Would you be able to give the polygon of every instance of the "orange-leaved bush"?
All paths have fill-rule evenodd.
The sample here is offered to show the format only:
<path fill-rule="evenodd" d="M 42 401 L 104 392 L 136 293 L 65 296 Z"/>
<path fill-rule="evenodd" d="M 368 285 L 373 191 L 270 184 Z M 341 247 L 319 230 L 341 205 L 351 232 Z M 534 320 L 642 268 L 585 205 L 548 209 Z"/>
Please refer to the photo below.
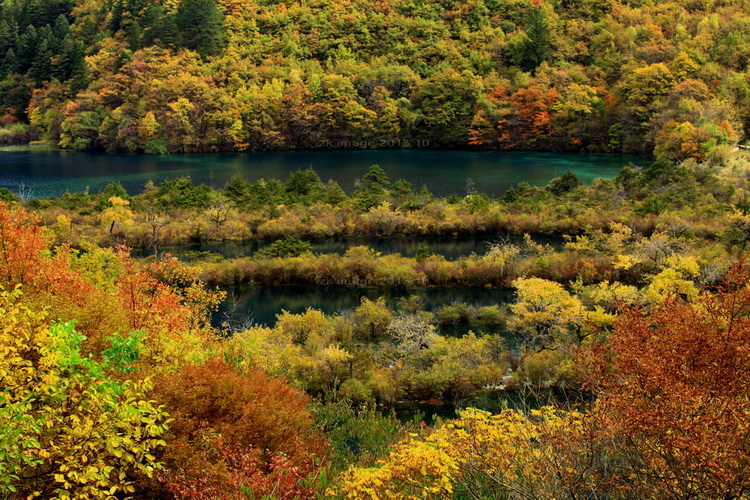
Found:
<path fill-rule="evenodd" d="M 172 419 L 163 460 L 166 472 L 160 476 L 163 487 L 182 498 L 245 498 L 241 492 L 248 488 L 256 498 L 271 494 L 276 498 L 312 498 L 314 494 L 311 484 L 328 463 L 328 448 L 325 438 L 314 431 L 312 418 L 308 410 L 309 397 L 278 378 L 270 378 L 257 371 L 239 372 L 221 360 L 211 360 L 201 365 L 186 365 L 177 372 L 165 377 L 155 386 L 154 397 L 164 404 Z"/>
<path fill-rule="evenodd" d="M 108 338 L 114 334 L 129 335 L 131 331 L 144 331 L 140 365 L 170 364 L 183 359 L 199 357 L 203 345 L 215 337 L 209 323 L 209 309 L 217 304 L 223 294 L 209 291 L 198 281 L 179 286 L 162 283 L 155 276 L 155 271 L 137 265 L 124 249 L 116 251 L 89 246 L 79 253 L 67 247 L 51 248 L 39 220 L 24 210 L 13 209 L 0 201 L 0 286 L 8 290 L 22 285 L 24 303 L 40 309 L 47 308 L 51 317 L 65 321 L 76 320 L 76 329 L 88 337 L 81 349 L 97 356 L 110 347 Z"/>
<path fill-rule="evenodd" d="M 597 398 L 594 411 L 626 459 L 621 462 L 627 467 L 623 477 L 629 477 L 643 489 L 642 494 L 654 497 L 691 498 L 739 498 L 750 489 L 750 272 L 741 262 L 732 269 L 716 292 L 704 292 L 697 302 L 686 303 L 673 296 L 647 310 L 631 307 L 622 311 L 607 342 L 591 346 L 583 354 L 591 373 Z"/>
<path fill-rule="evenodd" d="M 80 305 L 84 301 L 87 294 L 91 293 L 92 285 L 69 267 L 67 260 L 68 248 L 62 247 L 54 256 L 50 253 L 46 236 L 38 218 L 21 209 L 12 209 L 6 204 L 0 201 L 0 285 L 6 289 L 11 289 L 18 285 L 22 285 L 28 300 L 44 295 L 44 305 Z"/>

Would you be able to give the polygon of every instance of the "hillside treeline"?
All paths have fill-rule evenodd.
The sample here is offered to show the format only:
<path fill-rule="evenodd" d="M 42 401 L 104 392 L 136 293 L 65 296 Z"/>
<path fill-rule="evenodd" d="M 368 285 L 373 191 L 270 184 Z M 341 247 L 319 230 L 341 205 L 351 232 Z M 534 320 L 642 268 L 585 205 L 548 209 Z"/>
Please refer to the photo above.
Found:
<path fill-rule="evenodd" d="M 651 153 L 664 160 L 704 159 L 714 147 L 741 141 L 750 117 L 750 89 L 745 72 L 750 52 L 747 35 L 750 7 L 746 1 L 640 1 L 420 0 L 311 2 L 214 0 L 151 1 L 147 0 L 19 0 L 3 2 L 0 14 L 0 143 L 44 139 L 72 149 L 153 153 L 314 148 L 457 147 Z"/>

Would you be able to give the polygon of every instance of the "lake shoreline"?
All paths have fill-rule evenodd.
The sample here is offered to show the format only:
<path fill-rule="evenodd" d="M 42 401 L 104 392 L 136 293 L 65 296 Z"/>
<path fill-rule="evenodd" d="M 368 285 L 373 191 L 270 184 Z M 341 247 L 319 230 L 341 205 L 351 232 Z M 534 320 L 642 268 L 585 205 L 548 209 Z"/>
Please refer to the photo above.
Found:
<path fill-rule="evenodd" d="M 26 143 L 10 144 L 0 146 L 0 152 L 8 150 L 14 151 L 27 149 L 33 151 L 37 149 L 64 152 L 74 154 L 85 154 L 119 156 L 152 157 L 182 155 L 197 156 L 216 154 L 286 153 L 291 152 L 318 152 L 325 151 L 341 153 L 355 151 L 439 151 L 482 152 L 555 153 L 589 155 L 621 155 L 634 156 L 649 160 L 653 160 L 653 155 L 647 155 L 635 152 L 627 153 L 604 151 L 586 151 L 567 149 L 511 149 L 498 147 L 494 148 L 485 146 L 481 147 L 473 147 L 469 145 L 450 145 L 414 147 L 356 147 L 326 147 L 263 149 L 246 149 L 203 151 L 198 151 L 187 153 L 171 152 L 162 154 L 158 153 L 94 150 L 79 150 L 62 147 L 52 141 L 44 141 L 40 140 Z"/>

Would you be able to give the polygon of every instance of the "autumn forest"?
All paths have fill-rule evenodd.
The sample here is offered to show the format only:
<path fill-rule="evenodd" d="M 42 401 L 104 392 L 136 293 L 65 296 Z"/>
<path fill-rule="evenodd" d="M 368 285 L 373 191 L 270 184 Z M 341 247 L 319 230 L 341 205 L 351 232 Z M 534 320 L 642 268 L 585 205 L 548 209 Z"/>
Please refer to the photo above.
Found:
<path fill-rule="evenodd" d="M 3 0 L 0 4 L 0 498 L 81 499 L 559 499 L 750 499 L 750 164 L 750 3 L 743 0 L 400 0 L 324 2 L 320 0 Z M 362 169 L 353 185 L 297 166 L 275 179 L 226 174 L 227 182 L 198 183 L 186 175 L 147 180 L 136 191 L 112 178 L 84 190 L 42 196 L 3 172 L 28 151 L 37 181 L 55 158 L 174 158 L 199 163 L 211 153 L 331 150 L 385 149 L 469 150 L 499 157 L 513 151 L 565 154 L 572 167 L 543 179 L 529 175 L 506 190 L 487 194 L 469 178 L 446 195 L 393 175 L 387 163 Z M 576 174 L 574 157 L 592 153 L 626 153 L 642 159 L 592 181 Z M 262 305 L 273 308 L 271 317 L 256 315 Z"/>
<path fill-rule="evenodd" d="M 576 0 L 558 2 L 519 0 L 352 2 L 259 2 L 199 0 L 160 2 L 145 0 L 5 0 L 0 11 L 0 113 L 0 143 L 41 139 L 74 149 L 157 153 L 345 147 L 421 146 L 652 153 L 665 160 L 702 159 L 716 146 L 736 143 L 748 125 L 750 92 L 744 73 L 748 62 L 748 6 L 740 1 L 600 2 Z"/>

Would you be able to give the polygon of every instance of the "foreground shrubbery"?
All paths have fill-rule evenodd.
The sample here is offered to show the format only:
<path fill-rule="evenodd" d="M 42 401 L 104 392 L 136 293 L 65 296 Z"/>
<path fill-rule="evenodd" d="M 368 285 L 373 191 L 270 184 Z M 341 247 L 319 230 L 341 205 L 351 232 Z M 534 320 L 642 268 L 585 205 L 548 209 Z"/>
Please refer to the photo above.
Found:
<path fill-rule="evenodd" d="M 709 244 L 695 245 L 689 237 L 660 231 L 644 236 L 616 224 L 569 241 L 569 252 L 607 254 L 614 268 L 640 276 L 639 287 L 615 281 L 598 283 L 574 280 L 569 287 L 531 275 L 512 280 L 518 296 L 507 310 L 452 304 L 427 314 L 414 299 L 406 299 L 397 311 L 367 299 L 350 314 L 326 316 L 318 311 L 280 315 L 275 327 L 254 327 L 225 338 L 209 324 L 209 311 L 222 297 L 206 289 L 188 269 L 169 261 L 137 263 L 124 252 L 86 245 L 81 252 L 49 244 L 57 235 L 26 212 L 0 204 L 0 352 L 0 388 L 3 429 L 0 492 L 7 497 L 93 497 L 235 498 L 239 497 L 312 498 L 326 494 L 354 498 L 423 498 L 431 496 L 540 497 L 587 494 L 611 497 L 741 497 L 748 485 L 747 372 L 750 366 L 749 277 L 743 266 L 712 268 L 710 255 L 724 255 Z M 411 428 L 412 434 L 391 417 L 346 402 L 446 399 L 469 395 L 478 388 L 518 384 L 583 386 L 595 400 L 584 408 L 545 408 L 531 412 L 508 410 L 495 415 L 468 409 L 453 421 Z M 503 326 L 518 335 L 518 345 L 510 351 L 499 335 L 439 336 L 436 326 L 454 324 Z M 743 247 L 744 216 L 737 214 L 727 229 L 728 247 Z M 277 246 L 285 255 L 262 257 L 261 262 L 287 262 L 318 257 L 293 256 L 299 244 Z M 312 402 L 311 396 L 327 396 L 328 402 Z M 534 259 L 549 257 L 544 249 Z M 363 256 L 361 266 L 374 265 Z"/>
<path fill-rule="evenodd" d="M 691 305 L 672 297 L 647 309 L 628 307 L 618 319 L 611 334 L 576 351 L 576 360 L 597 399 L 589 409 L 563 410 L 548 407 L 525 414 L 510 409 L 495 415 L 470 409 L 430 433 L 414 434 L 398 445 L 377 468 L 350 469 L 337 493 L 348 498 L 424 498 L 428 497 L 527 498 L 576 497 L 580 495 L 613 498 L 742 498 L 750 485 L 748 443 L 750 439 L 747 371 L 750 367 L 750 292 L 747 269 L 738 265 L 715 293 L 704 292 L 698 302 Z"/>
<path fill-rule="evenodd" d="M 157 475 L 167 490 L 179 498 L 235 498 L 247 490 L 254 498 L 269 495 L 279 498 L 312 498 L 315 492 L 314 483 L 329 462 L 325 437 L 314 431 L 308 397 L 279 379 L 270 379 L 257 370 L 236 370 L 217 359 L 197 365 L 185 364 L 178 372 L 165 374 L 152 393 L 170 415 L 167 445 L 161 458 L 165 470 Z"/>
<path fill-rule="evenodd" d="M 2 290 L 0 342 L 0 388 L 4 402 L 0 411 L 3 427 L 0 493 L 5 497 L 35 495 L 60 498 L 96 498 L 170 491 L 181 497 L 196 491 L 199 498 L 214 498 L 226 492 L 235 494 L 249 484 L 259 493 L 285 491 L 288 496 L 311 495 L 311 481 L 328 462 L 325 439 L 315 428 L 306 397 L 283 382 L 252 371 L 242 372 L 209 360 L 220 339 L 206 321 L 216 295 L 190 279 L 177 288 L 160 283 L 147 272 L 137 269 L 125 254 L 92 248 L 80 255 L 65 248 L 49 249 L 44 231 L 33 218 L 0 204 L 0 286 Z M 244 461 L 238 470 L 227 464 L 225 453 L 239 454 Z M 221 447 L 222 439 L 230 440 L 227 449 Z"/>
<path fill-rule="evenodd" d="M 0 291 L 0 315 L 3 319 L 0 334 L 0 380 L 2 391 L 0 453 L 0 494 L 62 498 L 94 498 L 117 494 L 130 494 L 135 491 L 134 480 L 140 476 L 152 477 L 158 466 L 156 456 L 165 445 L 164 434 L 167 427 L 167 413 L 146 395 L 152 384 L 148 381 L 119 380 L 127 365 L 125 357 L 131 353 L 124 349 L 113 348 L 102 353 L 105 361 L 99 362 L 81 353 L 82 342 L 87 338 L 76 331 L 73 323 L 52 323 L 44 312 L 35 312 L 23 303 L 21 286 L 12 291 Z M 112 343 L 122 347 L 114 337 Z"/>

